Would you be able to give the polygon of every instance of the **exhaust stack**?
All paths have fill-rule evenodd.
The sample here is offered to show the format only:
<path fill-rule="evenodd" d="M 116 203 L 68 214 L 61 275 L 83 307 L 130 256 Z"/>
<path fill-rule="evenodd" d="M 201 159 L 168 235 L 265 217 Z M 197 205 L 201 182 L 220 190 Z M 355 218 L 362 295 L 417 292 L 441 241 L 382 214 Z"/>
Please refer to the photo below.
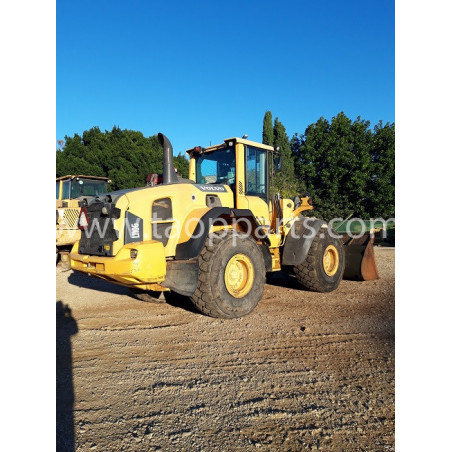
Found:
<path fill-rule="evenodd" d="M 173 148 L 168 138 L 164 134 L 160 133 L 158 135 L 158 140 L 163 149 L 163 171 L 162 184 L 169 184 L 178 183 L 178 178 L 174 168 L 173 159 Z"/>

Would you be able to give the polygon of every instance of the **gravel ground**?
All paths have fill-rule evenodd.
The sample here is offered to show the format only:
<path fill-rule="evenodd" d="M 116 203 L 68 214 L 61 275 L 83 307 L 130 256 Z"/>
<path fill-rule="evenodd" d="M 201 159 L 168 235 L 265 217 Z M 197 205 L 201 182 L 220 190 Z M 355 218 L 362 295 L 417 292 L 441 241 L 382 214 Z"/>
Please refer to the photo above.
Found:
<path fill-rule="evenodd" d="M 321 294 L 299 290 L 292 276 L 283 275 L 276 277 L 265 288 L 263 298 L 254 312 L 247 317 L 231 320 L 212 319 L 196 312 L 184 297 L 168 297 L 167 304 L 148 304 L 131 297 L 128 289 L 70 271 L 56 270 L 57 321 L 57 443 L 59 451 L 244 450 L 289 450 L 394 451 L 394 248 L 376 248 L 380 280 L 364 282 L 343 281 L 337 292 Z"/>

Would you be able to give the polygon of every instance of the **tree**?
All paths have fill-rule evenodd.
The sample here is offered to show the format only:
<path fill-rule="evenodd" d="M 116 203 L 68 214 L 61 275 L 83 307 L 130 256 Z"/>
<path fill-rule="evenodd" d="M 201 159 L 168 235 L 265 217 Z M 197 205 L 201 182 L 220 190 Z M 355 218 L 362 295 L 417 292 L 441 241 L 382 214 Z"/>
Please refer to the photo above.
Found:
<path fill-rule="evenodd" d="M 272 113 L 268 110 L 265 114 L 263 122 L 263 139 L 262 143 L 268 145 L 273 146 L 274 144 L 274 137 L 273 126 Z"/>
<path fill-rule="evenodd" d="M 71 138 L 65 137 L 65 144 L 63 149 L 56 152 L 56 176 L 58 177 L 70 174 L 80 174 L 100 176 L 104 176 L 104 172 L 102 167 L 90 161 L 86 157 L 86 153 L 82 139 L 77 133 Z"/>
<path fill-rule="evenodd" d="M 369 122 L 358 118 L 353 123 L 342 111 L 330 122 L 322 117 L 314 124 L 309 125 L 302 136 L 295 135 L 291 142 L 293 152 L 296 157 L 296 175 L 299 180 L 302 191 L 312 197 L 316 214 L 327 220 L 337 217 L 347 217 L 351 215 L 357 217 L 368 217 L 371 213 L 368 208 L 370 192 L 368 188 L 372 170 L 371 165 L 371 153 L 373 137 Z"/>
<path fill-rule="evenodd" d="M 182 154 L 177 155 L 179 156 L 174 157 L 174 165 L 177 169 L 179 175 L 183 178 L 188 179 L 189 173 L 189 162 L 187 158 Z"/>
<path fill-rule="evenodd" d="M 374 128 L 374 132 L 371 153 L 371 177 L 368 182 L 367 191 L 373 195 L 368 197 L 367 204 L 367 209 L 374 217 L 395 218 L 395 123 L 387 123 L 384 126 L 381 120 Z"/>
<path fill-rule="evenodd" d="M 162 173 L 162 151 L 156 136 L 144 137 L 141 132 L 129 130 L 122 130 L 116 126 L 110 131 L 101 132 L 99 128 L 95 127 L 83 132 L 82 136 L 76 134 L 72 137 L 66 136 L 64 148 L 56 152 L 56 177 L 68 174 L 81 174 L 103 176 L 112 180 L 112 189 L 134 188 L 145 185 L 147 175 L 154 172 Z"/>
<path fill-rule="evenodd" d="M 299 185 L 295 177 L 293 156 L 289 141 L 284 125 L 280 122 L 278 118 L 275 118 L 273 133 L 274 144 L 275 148 L 279 147 L 279 154 L 281 155 L 282 163 L 282 170 L 274 175 L 274 190 L 279 192 L 284 197 L 292 197 L 298 194 Z"/>

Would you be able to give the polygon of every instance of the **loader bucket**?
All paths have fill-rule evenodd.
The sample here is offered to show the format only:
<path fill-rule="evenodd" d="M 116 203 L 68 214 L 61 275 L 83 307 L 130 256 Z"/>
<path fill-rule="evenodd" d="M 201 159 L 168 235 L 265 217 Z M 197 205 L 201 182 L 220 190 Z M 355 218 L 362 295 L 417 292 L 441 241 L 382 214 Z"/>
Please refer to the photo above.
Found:
<path fill-rule="evenodd" d="M 374 280 L 379 278 L 378 273 L 374 250 L 374 237 L 367 233 L 362 236 L 363 237 L 357 238 L 343 236 L 345 257 L 344 279 L 363 281 Z"/>

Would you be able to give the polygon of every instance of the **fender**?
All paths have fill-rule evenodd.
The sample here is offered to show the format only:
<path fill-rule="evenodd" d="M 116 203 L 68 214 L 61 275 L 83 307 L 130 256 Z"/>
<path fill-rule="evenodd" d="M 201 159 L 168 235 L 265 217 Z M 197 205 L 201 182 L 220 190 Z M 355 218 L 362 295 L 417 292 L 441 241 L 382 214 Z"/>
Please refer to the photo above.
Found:
<path fill-rule="evenodd" d="M 187 241 L 179 244 L 176 247 L 175 259 L 192 259 L 198 257 L 201 252 L 205 242 L 209 233 L 210 227 L 214 220 L 221 218 L 226 219 L 233 218 L 237 219 L 246 218 L 250 220 L 254 228 L 259 228 L 259 225 L 251 211 L 248 209 L 235 209 L 224 207 L 214 207 L 201 217 L 193 233 L 193 237 Z"/>
<path fill-rule="evenodd" d="M 283 248 L 282 260 L 281 265 L 299 265 L 304 262 L 314 239 L 320 229 L 325 222 L 314 218 L 302 217 L 293 224 L 286 238 Z"/>

